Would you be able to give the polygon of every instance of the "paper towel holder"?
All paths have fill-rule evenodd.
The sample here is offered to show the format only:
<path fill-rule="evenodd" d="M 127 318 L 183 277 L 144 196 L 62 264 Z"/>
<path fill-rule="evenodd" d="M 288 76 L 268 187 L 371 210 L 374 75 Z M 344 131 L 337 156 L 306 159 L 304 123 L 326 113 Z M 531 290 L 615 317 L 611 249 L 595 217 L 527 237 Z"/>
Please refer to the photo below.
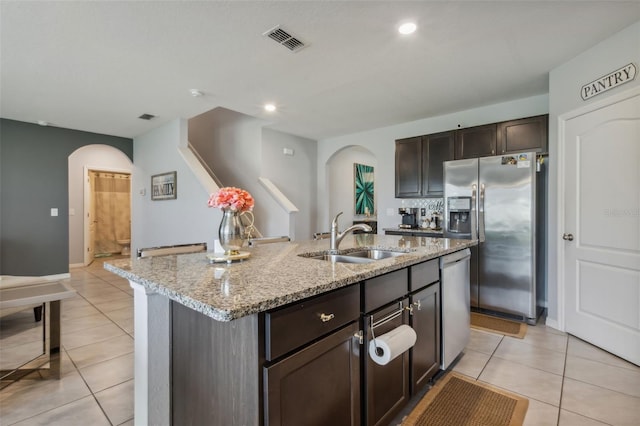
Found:
<path fill-rule="evenodd" d="M 375 322 L 372 314 L 370 317 L 370 327 L 372 338 L 373 343 L 376 348 L 376 355 L 382 356 L 384 352 L 382 348 L 378 347 L 378 346 L 375 342 L 376 338 L 375 336 L 374 329 L 402 315 L 404 311 L 403 301 L 398 301 L 399 309 L 393 312 L 379 320 Z"/>

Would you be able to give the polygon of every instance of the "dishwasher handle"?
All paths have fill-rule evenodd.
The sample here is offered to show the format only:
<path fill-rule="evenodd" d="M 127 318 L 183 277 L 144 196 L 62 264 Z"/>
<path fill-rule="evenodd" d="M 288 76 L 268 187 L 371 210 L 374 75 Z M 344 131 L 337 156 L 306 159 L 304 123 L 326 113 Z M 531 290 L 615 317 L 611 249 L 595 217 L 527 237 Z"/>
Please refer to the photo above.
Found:
<path fill-rule="evenodd" d="M 443 269 L 455 263 L 469 259 L 471 255 L 470 249 L 466 248 L 457 252 L 440 257 L 440 268 Z"/>

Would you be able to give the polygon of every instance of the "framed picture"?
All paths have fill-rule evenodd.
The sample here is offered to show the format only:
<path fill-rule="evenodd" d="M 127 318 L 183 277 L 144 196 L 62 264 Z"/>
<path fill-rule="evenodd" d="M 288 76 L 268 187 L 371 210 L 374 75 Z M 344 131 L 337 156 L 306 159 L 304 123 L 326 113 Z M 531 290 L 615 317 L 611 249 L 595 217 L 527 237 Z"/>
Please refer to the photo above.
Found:
<path fill-rule="evenodd" d="M 362 164 L 354 163 L 354 182 L 355 204 L 355 215 L 374 215 L 374 167 Z"/>
<path fill-rule="evenodd" d="M 175 171 L 151 176 L 151 200 L 168 200 L 177 198 L 177 173 Z"/>

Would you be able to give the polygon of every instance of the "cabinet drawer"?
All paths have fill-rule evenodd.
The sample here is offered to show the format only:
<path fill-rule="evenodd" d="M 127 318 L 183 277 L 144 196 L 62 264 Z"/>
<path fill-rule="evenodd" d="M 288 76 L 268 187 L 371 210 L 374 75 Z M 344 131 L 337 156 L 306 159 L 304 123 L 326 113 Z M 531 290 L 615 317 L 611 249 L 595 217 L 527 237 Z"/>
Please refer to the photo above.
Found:
<path fill-rule="evenodd" d="M 406 295 L 408 287 L 408 268 L 400 270 L 364 281 L 364 300 L 365 312 L 370 312 L 382 306 L 399 299 Z"/>
<path fill-rule="evenodd" d="M 439 280 L 439 259 L 433 259 L 426 262 L 411 266 L 410 293 L 417 290 Z"/>
<path fill-rule="evenodd" d="M 360 285 L 353 285 L 315 298 L 305 300 L 265 314 L 265 358 L 270 361 L 344 325 L 359 317 L 360 295 Z"/>

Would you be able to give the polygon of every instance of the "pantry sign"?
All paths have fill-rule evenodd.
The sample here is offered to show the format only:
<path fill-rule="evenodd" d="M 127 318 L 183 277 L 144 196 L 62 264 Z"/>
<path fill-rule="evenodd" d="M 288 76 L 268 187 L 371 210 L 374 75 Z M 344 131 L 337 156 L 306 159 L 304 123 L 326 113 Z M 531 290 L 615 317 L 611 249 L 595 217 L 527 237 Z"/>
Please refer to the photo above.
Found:
<path fill-rule="evenodd" d="M 632 63 L 630 63 L 621 68 L 581 87 L 581 96 L 583 100 L 586 100 L 620 85 L 634 80 L 637 72 L 636 66 Z"/>

